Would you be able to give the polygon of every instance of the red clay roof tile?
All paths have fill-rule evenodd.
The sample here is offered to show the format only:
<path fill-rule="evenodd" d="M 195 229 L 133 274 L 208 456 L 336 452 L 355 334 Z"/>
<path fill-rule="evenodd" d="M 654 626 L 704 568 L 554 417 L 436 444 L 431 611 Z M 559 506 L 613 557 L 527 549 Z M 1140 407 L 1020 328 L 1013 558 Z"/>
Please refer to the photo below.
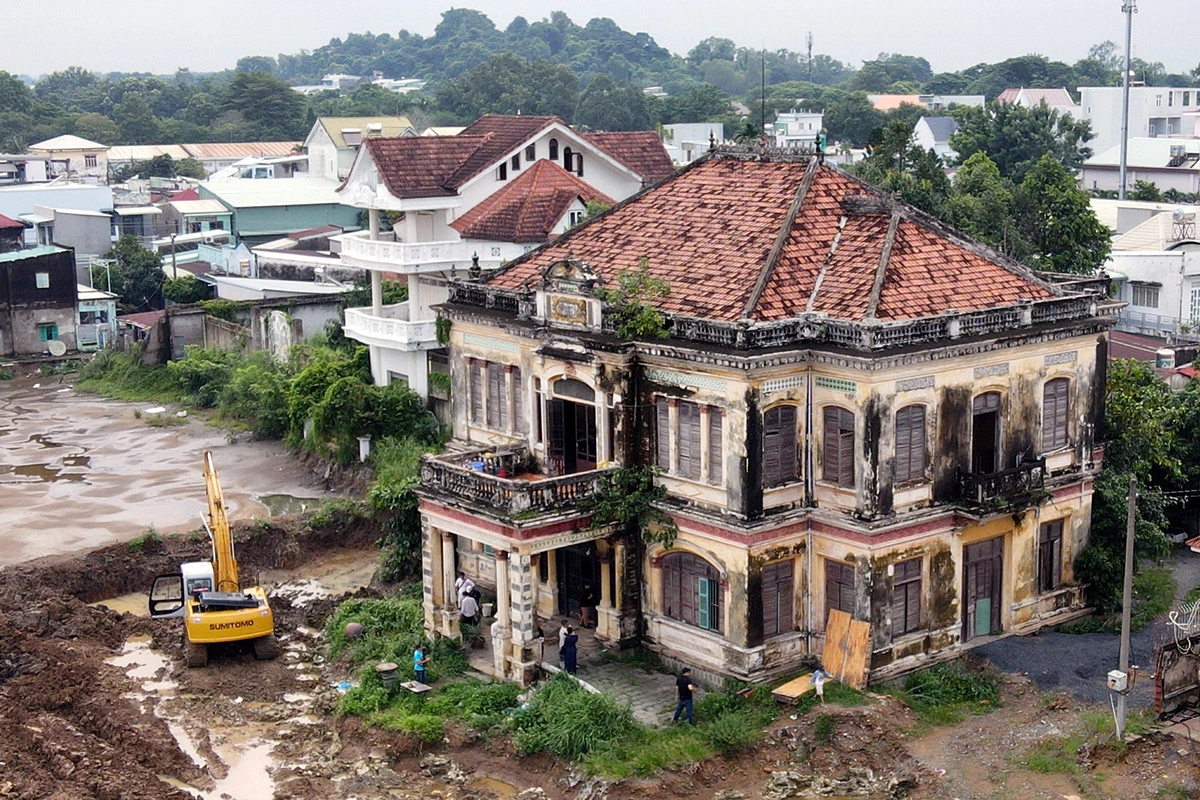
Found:
<path fill-rule="evenodd" d="M 653 131 L 628 131 L 626 132 L 595 132 L 582 134 L 585 139 L 640 176 L 645 184 L 654 183 L 673 174 L 675 168 L 658 134 Z"/>

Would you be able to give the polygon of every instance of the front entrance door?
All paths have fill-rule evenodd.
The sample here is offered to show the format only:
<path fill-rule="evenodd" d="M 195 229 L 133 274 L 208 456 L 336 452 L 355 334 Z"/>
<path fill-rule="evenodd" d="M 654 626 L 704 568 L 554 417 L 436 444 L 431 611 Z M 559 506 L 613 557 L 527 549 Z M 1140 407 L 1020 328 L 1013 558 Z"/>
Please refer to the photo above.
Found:
<path fill-rule="evenodd" d="M 1001 619 L 1003 536 L 982 542 L 968 545 L 964 549 L 964 624 L 963 639 L 968 640 L 980 636 L 985 636 L 1001 631 Z"/>
<path fill-rule="evenodd" d="M 594 544 L 588 543 L 555 550 L 558 585 L 559 613 L 565 615 L 578 614 L 584 593 L 584 582 L 590 582 L 594 593 L 598 598 L 600 572 Z"/>
<path fill-rule="evenodd" d="M 556 398 L 547 402 L 548 418 L 548 454 L 550 471 L 558 476 L 580 472 L 594 470 L 597 464 L 597 437 L 595 408 L 591 405 Z"/>

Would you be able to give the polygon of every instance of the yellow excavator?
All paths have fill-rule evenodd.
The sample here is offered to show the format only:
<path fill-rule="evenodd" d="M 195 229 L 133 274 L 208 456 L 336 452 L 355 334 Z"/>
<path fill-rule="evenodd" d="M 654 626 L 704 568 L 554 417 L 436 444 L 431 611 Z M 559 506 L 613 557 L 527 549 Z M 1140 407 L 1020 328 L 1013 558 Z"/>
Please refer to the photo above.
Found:
<path fill-rule="evenodd" d="M 273 659 L 279 655 L 279 647 L 274 631 L 273 614 L 264 588 L 256 586 L 243 589 L 240 585 L 232 538 L 221 488 L 210 451 L 204 452 L 204 476 L 207 488 L 208 514 L 207 526 L 212 545 L 212 561 L 182 563 L 179 572 L 160 575 L 155 578 L 149 597 L 149 610 L 152 618 L 183 617 L 187 667 L 204 667 L 208 664 L 209 645 L 251 640 L 257 659 Z"/>

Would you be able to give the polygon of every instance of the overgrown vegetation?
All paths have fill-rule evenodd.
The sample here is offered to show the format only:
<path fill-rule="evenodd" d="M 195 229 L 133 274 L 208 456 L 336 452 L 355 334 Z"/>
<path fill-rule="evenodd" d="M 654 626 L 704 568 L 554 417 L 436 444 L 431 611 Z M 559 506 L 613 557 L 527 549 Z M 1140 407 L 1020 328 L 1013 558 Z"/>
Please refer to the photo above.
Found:
<path fill-rule="evenodd" d="M 375 664 L 388 661 L 397 663 L 403 680 L 414 679 L 412 652 L 421 644 L 429 657 L 428 676 L 432 682 L 441 676 L 459 675 L 467 669 L 466 660 L 454 641 L 440 637 L 430 644 L 424 639 L 424 618 L 420 585 L 414 584 L 398 597 L 383 599 L 352 599 L 341 604 L 326 624 L 326 635 L 330 645 L 330 658 L 336 658 L 345 652 L 353 665 Z M 345 625 L 350 622 L 361 623 L 364 633 L 352 642 L 345 637 Z M 344 701 L 351 704 L 359 702 L 360 695 L 372 689 L 364 683 L 361 687 L 346 694 Z"/>
<path fill-rule="evenodd" d="M 139 553 L 148 548 L 152 548 L 162 542 L 162 538 L 153 525 L 142 534 L 130 540 L 128 544 L 130 550 L 136 553 Z"/>
<path fill-rule="evenodd" d="M 1038 740 L 1029 748 L 1013 758 L 1014 761 L 1035 772 L 1067 774 L 1082 780 L 1087 770 L 1080 764 L 1080 753 L 1094 752 L 1099 749 L 1110 749 L 1116 752 L 1124 752 L 1127 746 L 1125 742 L 1117 742 L 1114 737 L 1115 725 L 1109 709 L 1104 707 L 1081 714 L 1078 726 L 1065 735 L 1046 737 Z M 1126 722 L 1127 733 L 1131 735 L 1142 735 L 1153 729 L 1158 723 L 1156 716 L 1149 709 L 1130 712 Z"/>
<path fill-rule="evenodd" d="M 947 725 L 960 723 L 968 713 L 986 713 L 1000 705 L 999 677 L 993 668 L 980 662 L 967 663 L 960 660 L 941 664 L 909 674 L 900 683 L 880 687 L 880 691 L 894 696 L 901 700 L 915 712 L 922 723 L 928 725 Z"/>
<path fill-rule="evenodd" d="M 660 505 L 667 497 L 666 489 L 655 481 L 656 468 L 635 466 L 619 468 L 600 477 L 597 490 L 580 501 L 580 506 L 591 515 L 593 527 L 616 525 L 630 534 L 638 535 L 648 543 L 659 542 L 670 548 L 678 531 L 676 524 Z"/>
<path fill-rule="evenodd" d="M 655 302 L 670 296 L 670 286 L 665 280 L 650 275 L 648 259 L 641 258 L 637 270 L 623 270 L 618 273 L 615 287 L 597 287 L 596 294 L 606 305 L 605 314 L 613 319 L 617 337 L 628 340 L 662 339 L 667 337 L 668 333 L 666 318 L 655 308 Z"/>

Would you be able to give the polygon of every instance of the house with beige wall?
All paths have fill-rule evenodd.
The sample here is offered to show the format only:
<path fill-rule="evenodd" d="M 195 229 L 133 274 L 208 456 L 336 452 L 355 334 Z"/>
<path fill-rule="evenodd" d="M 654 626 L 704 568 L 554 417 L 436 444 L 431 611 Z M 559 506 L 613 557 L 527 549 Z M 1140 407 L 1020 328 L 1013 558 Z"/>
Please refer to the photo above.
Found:
<path fill-rule="evenodd" d="M 426 626 L 431 635 L 459 635 L 454 576 L 461 569 L 495 594 L 500 631 L 496 670 L 514 680 L 530 681 L 539 671 L 541 621 L 576 611 L 588 580 L 600 589 L 596 636 L 616 646 L 640 644 L 706 678 L 765 679 L 797 669 L 800 658 L 821 655 L 829 611 L 842 610 L 871 625 L 871 673 L 876 678 L 951 656 L 996 635 L 1029 632 L 1070 619 L 1084 608 L 1083 583 L 1072 562 L 1088 539 L 1093 481 L 1099 465 L 1107 337 L 1119 304 L 1106 300 L 1105 280 L 1054 283 L 810 155 L 790 151 L 725 145 L 666 180 L 477 281 L 453 281 L 440 311 L 448 321 L 455 447 L 422 463 L 421 500 Z M 666 538 L 592 523 L 586 500 L 626 468 L 653 467 L 677 533 Z M 649 301 L 665 320 L 665 337 L 630 340 L 620 335 L 620 307 L 605 304 L 596 290 L 640 268 L 670 285 L 670 294 Z"/>

